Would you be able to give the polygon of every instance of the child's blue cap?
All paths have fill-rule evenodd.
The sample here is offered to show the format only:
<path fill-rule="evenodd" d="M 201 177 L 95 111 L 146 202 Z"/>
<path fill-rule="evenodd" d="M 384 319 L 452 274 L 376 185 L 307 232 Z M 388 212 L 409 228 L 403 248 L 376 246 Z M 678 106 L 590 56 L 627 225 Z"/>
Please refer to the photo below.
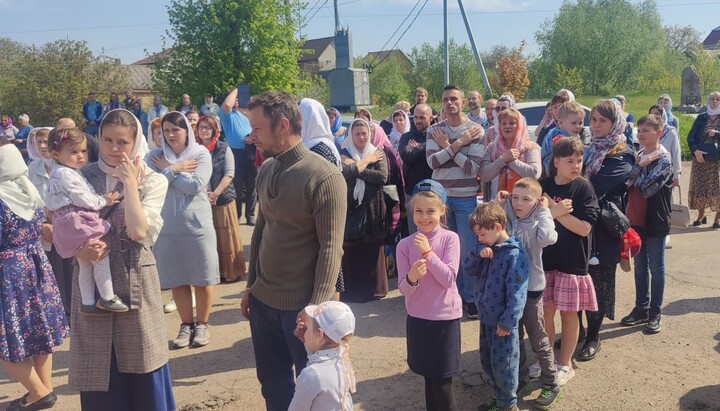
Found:
<path fill-rule="evenodd" d="M 424 179 L 416 184 L 413 189 L 412 196 L 422 191 L 428 191 L 433 193 L 439 197 L 442 200 L 443 204 L 447 204 L 447 194 L 443 186 L 438 182 L 434 180 L 430 179 Z"/>

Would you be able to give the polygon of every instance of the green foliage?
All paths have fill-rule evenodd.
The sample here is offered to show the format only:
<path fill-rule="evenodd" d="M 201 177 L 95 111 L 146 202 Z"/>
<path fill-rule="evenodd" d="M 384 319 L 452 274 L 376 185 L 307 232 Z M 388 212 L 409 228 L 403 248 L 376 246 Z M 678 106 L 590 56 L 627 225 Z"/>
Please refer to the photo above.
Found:
<path fill-rule="evenodd" d="M 428 91 L 430 101 L 439 101 L 444 85 L 443 44 L 441 40 L 435 47 L 428 43 L 424 43 L 419 47 L 414 47 L 410 55 L 410 59 L 413 63 L 413 69 L 409 83 L 412 89 L 418 86 L 424 86 Z M 459 45 L 451 38 L 449 42 L 450 64 L 450 82 L 465 90 L 470 90 L 474 89 L 483 90 L 483 84 L 471 48 L 466 44 Z"/>
<path fill-rule="evenodd" d="M 712 55 L 702 49 L 696 51 L 693 57 L 694 61 L 692 65 L 700 78 L 700 82 L 702 95 L 706 96 L 711 92 L 717 90 L 718 85 L 718 81 L 720 81 L 720 55 Z"/>
<path fill-rule="evenodd" d="M 674 25 L 664 27 L 666 35 L 666 44 L 668 49 L 683 53 L 688 58 L 692 58 L 696 51 L 700 48 L 702 48 L 702 41 L 700 32 L 696 30 L 693 26 L 684 26 Z"/>
<path fill-rule="evenodd" d="M 392 54 L 375 66 L 369 76 L 371 101 L 373 105 L 392 105 L 400 100 L 408 100 L 415 89 L 409 84 L 408 79 L 412 73 L 412 65 L 398 54 Z M 358 60 L 360 68 L 364 63 L 371 64 L 373 60 L 364 58 Z"/>
<path fill-rule="evenodd" d="M 296 39 L 295 33 L 299 26 L 299 3 L 295 0 L 172 0 L 167 10 L 171 27 L 167 34 L 172 43 L 172 55 L 158 62 L 156 74 L 159 88 L 171 99 L 178 99 L 184 93 L 188 93 L 196 101 L 201 101 L 205 93 L 225 94 L 239 83 L 249 83 L 254 94 L 274 89 L 295 93 L 302 90 L 309 84 L 299 80 L 298 58 L 301 52 L 301 40 Z"/>
<path fill-rule="evenodd" d="M 564 88 L 573 91 L 576 97 L 582 95 L 583 91 L 583 79 L 584 77 L 583 72 L 580 68 L 576 67 L 569 68 L 561 64 L 556 64 L 554 70 L 555 70 L 554 89 L 559 90 Z"/>
<path fill-rule="evenodd" d="M 655 58 L 665 46 L 664 33 L 655 1 L 645 0 L 636 4 L 626 0 L 579 0 L 575 2 L 565 1 L 557 14 L 553 19 L 546 20 L 536 37 L 541 49 L 541 60 L 571 68 L 576 67 L 584 73 L 584 90 L 590 94 L 610 94 L 618 90 L 624 90 L 636 83 L 644 74 L 636 69 L 643 66 L 647 60 Z M 553 73 L 547 69 L 542 72 L 547 75 Z M 546 80 L 544 84 L 551 82 Z"/>
<path fill-rule="evenodd" d="M 126 72 L 110 58 L 95 56 L 84 41 L 59 40 L 40 47 L 30 46 L 4 39 L 0 43 L 0 55 L 4 55 L 0 71 L 0 112 L 16 116 L 26 112 L 35 126 L 54 125 L 59 117 L 72 117 L 79 126 L 83 124 L 81 109 L 89 92 L 96 92 L 100 96 L 128 88 Z"/>
<path fill-rule="evenodd" d="M 329 87 L 324 78 L 318 75 L 312 75 L 301 71 L 299 81 L 308 85 L 305 89 L 300 91 L 295 94 L 295 96 L 299 101 L 303 98 L 309 98 L 314 99 L 321 103 L 325 107 L 329 107 L 330 102 L 329 95 Z"/>

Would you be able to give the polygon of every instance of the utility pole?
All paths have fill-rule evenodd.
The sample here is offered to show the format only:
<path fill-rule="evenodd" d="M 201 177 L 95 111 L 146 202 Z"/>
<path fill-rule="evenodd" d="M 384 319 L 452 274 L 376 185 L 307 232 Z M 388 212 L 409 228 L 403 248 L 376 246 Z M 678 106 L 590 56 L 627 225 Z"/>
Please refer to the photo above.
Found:
<path fill-rule="evenodd" d="M 444 81 L 445 85 L 450 84 L 449 61 L 449 55 L 448 32 L 448 13 L 447 0 L 443 0 L 443 5 L 444 37 Z"/>
<path fill-rule="evenodd" d="M 492 92 L 485 69 L 478 51 L 472 30 L 469 23 L 462 0 L 458 0 L 458 4 L 464 21 L 475 59 L 485 87 L 488 94 L 492 94 Z M 443 11 L 444 33 L 444 80 L 446 85 L 450 84 L 449 61 L 448 23 L 448 9 L 447 0 L 443 0 Z"/>

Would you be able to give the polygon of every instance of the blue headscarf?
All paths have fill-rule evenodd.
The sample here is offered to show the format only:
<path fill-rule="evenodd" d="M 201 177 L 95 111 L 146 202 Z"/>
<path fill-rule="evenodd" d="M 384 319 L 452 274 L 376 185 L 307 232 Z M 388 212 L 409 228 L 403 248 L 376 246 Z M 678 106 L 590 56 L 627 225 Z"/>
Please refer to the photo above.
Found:
<path fill-rule="evenodd" d="M 334 111 L 336 115 L 332 125 L 331 126 L 331 130 L 333 134 L 337 133 L 340 129 L 342 125 L 340 112 L 335 108 L 331 107 L 328 109 Z"/>
<path fill-rule="evenodd" d="M 658 104 L 660 104 L 660 100 L 663 99 L 667 99 L 669 102 L 667 109 L 665 111 L 665 119 L 667 124 L 671 126 L 673 126 L 673 121 L 672 108 L 673 106 L 671 97 L 667 94 L 662 94 L 658 99 Z"/>

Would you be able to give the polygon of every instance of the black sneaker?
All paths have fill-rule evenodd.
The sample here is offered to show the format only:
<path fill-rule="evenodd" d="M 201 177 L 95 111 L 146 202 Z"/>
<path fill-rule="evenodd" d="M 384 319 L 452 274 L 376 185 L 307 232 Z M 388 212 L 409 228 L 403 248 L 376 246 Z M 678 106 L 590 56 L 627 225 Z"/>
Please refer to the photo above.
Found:
<path fill-rule="evenodd" d="M 476 304 L 472 303 L 465 303 L 466 311 L 467 311 L 467 315 L 469 319 L 478 319 L 478 312 Z"/>
<path fill-rule="evenodd" d="M 531 387 L 530 386 L 527 380 L 519 379 L 518 382 L 518 387 L 516 391 L 516 394 L 518 398 L 522 397 L 526 394 L 529 393 Z"/>
<path fill-rule="evenodd" d="M 658 334 L 661 330 L 661 314 L 650 314 L 648 321 L 644 328 L 644 332 L 647 334 Z"/>
<path fill-rule="evenodd" d="M 478 411 L 484 411 L 499 410 L 498 406 L 497 405 L 497 400 L 494 398 L 487 402 L 478 406 Z"/>
<path fill-rule="evenodd" d="M 562 392 L 561 388 L 557 386 L 554 387 L 546 385 L 542 387 L 539 397 L 534 401 L 536 407 L 542 410 L 548 410 L 555 406 L 562 397 Z"/>
<path fill-rule="evenodd" d="M 625 317 L 621 319 L 621 324 L 625 326 L 633 326 L 649 322 L 648 321 L 649 315 L 649 309 L 635 307 L 630 314 Z"/>

